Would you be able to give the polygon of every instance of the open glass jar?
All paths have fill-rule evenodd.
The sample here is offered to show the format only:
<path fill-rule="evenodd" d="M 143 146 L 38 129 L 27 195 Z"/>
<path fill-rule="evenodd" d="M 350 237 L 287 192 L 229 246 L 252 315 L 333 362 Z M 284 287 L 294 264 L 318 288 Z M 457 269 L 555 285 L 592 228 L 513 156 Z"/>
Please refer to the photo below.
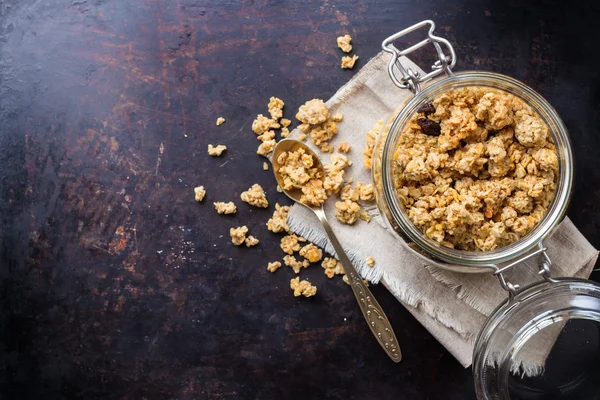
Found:
<path fill-rule="evenodd" d="M 550 272 L 552 263 L 546 252 L 543 242 L 563 219 L 570 199 L 573 181 L 573 157 L 568 132 L 557 113 L 544 98 L 523 83 L 506 76 L 489 72 L 473 71 L 452 73 L 456 58 L 451 43 L 432 34 L 435 26 L 432 21 L 424 21 L 387 38 L 383 43 L 383 49 L 391 55 L 388 69 L 390 77 L 396 86 L 413 91 L 415 95 L 400 105 L 387 122 L 379 136 L 373 154 L 373 176 L 378 206 L 388 226 L 413 253 L 431 265 L 457 272 L 470 273 L 491 273 L 498 277 L 500 285 L 508 292 L 508 300 L 494 311 L 480 333 L 475 346 L 473 369 L 478 399 L 600 398 L 600 380 L 596 379 L 600 371 L 592 361 L 600 360 L 600 286 L 591 281 L 572 279 L 553 279 Z M 513 95 L 531 107 L 546 124 L 558 156 L 558 169 L 555 194 L 545 214 L 531 231 L 513 243 L 490 251 L 464 251 L 445 246 L 427 236 L 413 224 L 400 201 L 394 179 L 394 154 L 405 128 L 417 111 L 438 96 L 454 89 L 473 86 L 496 89 Z M 505 279 L 503 272 L 534 256 L 539 259 L 540 282 L 523 289 Z M 402 65 L 402 57 L 430 43 L 436 47 L 438 59 L 430 73 L 422 74 Z M 408 33 L 429 26 L 427 38 L 403 51 L 398 50 L 392 43 Z M 574 360 L 561 346 L 569 342 L 578 342 L 585 339 L 576 350 L 586 349 L 575 366 L 567 365 Z"/>

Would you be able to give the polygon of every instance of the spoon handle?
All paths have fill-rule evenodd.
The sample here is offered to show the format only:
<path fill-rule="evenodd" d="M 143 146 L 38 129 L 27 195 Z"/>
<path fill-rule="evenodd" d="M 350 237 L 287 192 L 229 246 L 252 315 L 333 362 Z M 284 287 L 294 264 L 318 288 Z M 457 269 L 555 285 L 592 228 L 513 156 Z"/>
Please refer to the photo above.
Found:
<path fill-rule="evenodd" d="M 394 332 L 388 319 L 383 310 L 348 258 L 343 248 L 337 239 L 330 226 L 325 215 L 323 208 L 313 209 L 325 230 L 333 246 L 349 280 L 351 287 L 369 327 L 379 343 L 393 361 L 397 363 L 402 359 L 401 350 Z"/>

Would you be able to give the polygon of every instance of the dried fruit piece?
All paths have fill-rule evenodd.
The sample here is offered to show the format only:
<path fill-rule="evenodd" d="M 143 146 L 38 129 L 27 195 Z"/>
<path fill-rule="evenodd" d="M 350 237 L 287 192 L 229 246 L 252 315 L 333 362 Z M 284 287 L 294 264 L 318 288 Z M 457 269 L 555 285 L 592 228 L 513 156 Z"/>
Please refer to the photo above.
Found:
<path fill-rule="evenodd" d="M 425 114 L 426 116 L 430 114 L 435 113 L 436 110 L 435 107 L 432 102 L 428 102 L 417 109 L 417 112 Z"/>
<path fill-rule="evenodd" d="M 419 118 L 416 122 L 421 128 L 426 135 L 433 136 L 439 136 L 441 133 L 441 128 L 440 124 L 430 119 L 426 118 Z"/>

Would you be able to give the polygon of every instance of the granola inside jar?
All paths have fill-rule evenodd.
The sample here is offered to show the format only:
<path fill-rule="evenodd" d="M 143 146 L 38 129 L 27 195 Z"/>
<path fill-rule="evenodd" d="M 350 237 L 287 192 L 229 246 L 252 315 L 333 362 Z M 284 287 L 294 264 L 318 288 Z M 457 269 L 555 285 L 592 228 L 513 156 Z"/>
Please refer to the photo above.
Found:
<path fill-rule="evenodd" d="M 567 130 L 554 109 L 539 94 L 515 79 L 490 72 L 468 71 L 437 79 L 413 97 L 405 99 L 382 127 L 372 152 L 372 169 L 378 206 L 386 223 L 415 255 L 426 258 L 429 264 L 459 272 L 489 272 L 489 266 L 507 262 L 534 250 L 539 244 L 560 222 L 565 214 L 572 188 L 573 168 L 572 152 Z"/>
<path fill-rule="evenodd" d="M 555 195 L 558 169 L 558 154 L 547 125 L 537 112 L 518 97 L 506 91 L 484 86 L 466 86 L 444 92 L 418 108 L 401 133 L 393 156 L 393 171 L 397 196 L 409 219 L 428 237 L 447 247 L 469 251 L 489 251 L 514 243 L 532 231 L 545 215 Z"/>

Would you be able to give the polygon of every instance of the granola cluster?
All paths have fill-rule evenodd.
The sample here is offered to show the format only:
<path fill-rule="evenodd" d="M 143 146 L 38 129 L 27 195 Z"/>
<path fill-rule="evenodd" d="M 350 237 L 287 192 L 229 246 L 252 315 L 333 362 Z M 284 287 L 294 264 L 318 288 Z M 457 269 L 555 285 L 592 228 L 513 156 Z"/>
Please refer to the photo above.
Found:
<path fill-rule="evenodd" d="M 302 295 L 308 297 L 314 296 L 317 292 L 317 288 L 310 283 L 310 282 L 306 280 L 300 281 L 299 277 L 290 280 L 290 287 L 294 292 L 294 296 L 298 297 Z"/>
<path fill-rule="evenodd" d="M 287 221 L 288 214 L 290 210 L 290 206 L 281 206 L 277 203 L 276 203 L 274 212 L 272 217 L 268 221 L 266 225 L 269 230 L 275 233 L 282 232 L 289 232 L 289 227 Z"/>
<path fill-rule="evenodd" d="M 200 186 L 195 188 L 194 187 L 195 201 L 199 202 L 202 202 L 205 196 L 206 192 L 204 187 L 203 186 Z"/>
<path fill-rule="evenodd" d="M 353 57 L 347 56 L 342 57 L 341 62 L 341 68 L 344 69 L 353 69 L 354 66 L 359 57 L 356 55 L 351 56 Z"/>
<path fill-rule="evenodd" d="M 221 117 L 218 117 L 216 121 L 216 125 L 219 126 L 225 122 L 225 118 Z"/>
<path fill-rule="evenodd" d="M 255 207 L 263 208 L 267 208 L 269 204 L 267 199 L 266 194 L 263 189 L 259 184 L 255 184 L 246 191 L 241 193 L 241 200 Z"/>
<path fill-rule="evenodd" d="M 314 165 L 313 155 L 307 154 L 303 147 L 290 152 L 283 152 L 278 156 L 277 161 L 279 165 L 278 173 L 283 181 L 283 189 L 286 190 L 300 189 L 302 192 L 301 201 L 307 205 L 316 206 L 322 205 L 327 198 L 326 190 L 323 185 L 323 178 L 322 174 Z"/>
<path fill-rule="evenodd" d="M 259 114 L 253 122 L 252 127 L 253 132 L 257 135 L 257 139 L 262 142 L 257 149 L 257 154 L 267 157 L 271 154 L 276 144 L 276 135 L 275 130 L 280 129 L 282 137 L 286 137 L 289 136 L 289 127 L 291 120 L 282 118 L 283 112 L 284 102 L 280 99 L 276 97 L 271 97 L 267 106 L 270 118 Z"/>
<path fill-rule="evenodd" d="M 558 155 L 547 126 L 537 113 L 516 96 L 500 90 L 476 86 L 452 90 L 436 97 L 433 101 L 421 107 L 403 131 L 394 155 L 394 171 L 397 194 L 411 221 L 427 236 L 448 247 L 471 251 L 488 251 L 511 244 L 529 233 L 544 216 L 555 195 L 558 166 Z"/>
<path fill-rule="evenodd" d="M 230 234 L 232 243 L 237 246 L 244 244 L 248 247 L 252 247 L 257 245 L 259 242 L 259 240 L 250 234 L 247 238 L 246 235 L 248 232 L 248 228 L 245 226 L 240 226 L 242 227 L 230 228 Z"/>
<path fill-rule="evenodd" d="M 220 214 L 233 214 L 237 212 L 237 210 L 236 205 L 232 202 L 226 202 L 228 203 L 222 202 L 214 202 L 214 204 L 215 208 L 219 215 Z"/>
<path fill-rule="evenodd" d="M 217 145 L 216 147 L 211 144 L 209 144 L 208 147 L 208 154 L 211 156 L 216 157 L 221 156 L 224 151 L 228 149 L 227 148 L 225 145 Z"/>
<path fill-rule="evenodd" d="M 351 42 L 352 38 L 349 34 L 346 34 L 346 35 L 338 37 L 337 40 L 337 44 L 340 49 L 344 52 L 347 53 L 351 52 L 352 48 Z"/>
<path fill-rule="evenodd" d="M 338 128 L 336 122 L 330 119 L 330 112 L 322 99 L 312 99 L 299 108 L 296 118 L 302 123 L 298 128 L 303 132 L 308 133 L 314 145 L 321 147 L 322 151 L 329 151 L 330 147 L 328 143 L 338 132 Z"/>

